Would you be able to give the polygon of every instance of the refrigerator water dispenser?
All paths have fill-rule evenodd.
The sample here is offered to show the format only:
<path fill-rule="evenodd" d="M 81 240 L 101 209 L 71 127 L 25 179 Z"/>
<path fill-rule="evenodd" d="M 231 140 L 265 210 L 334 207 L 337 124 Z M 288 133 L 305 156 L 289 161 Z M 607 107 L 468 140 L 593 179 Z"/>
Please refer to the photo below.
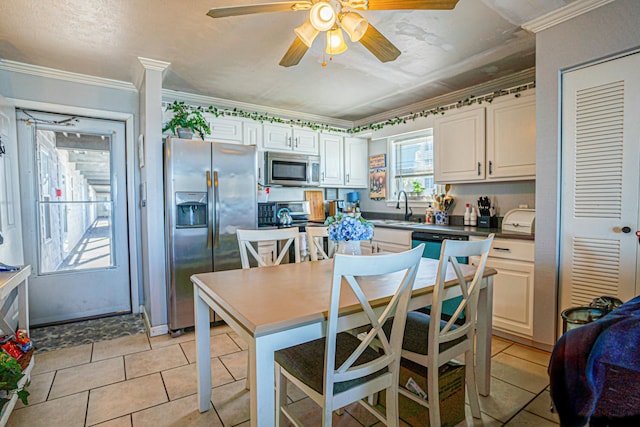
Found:
<path fill-rule="evenodd" d="M 176 192 L 176 228 L 192 228 L 207 227 L 207 196 L 205 192 Z"/>

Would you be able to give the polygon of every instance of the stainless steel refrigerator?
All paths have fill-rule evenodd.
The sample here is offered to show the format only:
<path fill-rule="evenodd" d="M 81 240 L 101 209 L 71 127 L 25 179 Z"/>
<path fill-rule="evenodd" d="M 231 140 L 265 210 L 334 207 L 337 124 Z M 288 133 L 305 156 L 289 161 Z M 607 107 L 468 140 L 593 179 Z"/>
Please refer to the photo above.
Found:
<path fill-rule="evenodd" d="M 166 239 L 169 318 L 169 327 L 172 332 L 194 325 L 193 285 L 190 279 L 191 274 L 242 268 L 235 229 L 255 229 L 257 224 L 256 151 L 254 146 L 168 138 L 165 143 L 165 155 L 164 160 Z"/>

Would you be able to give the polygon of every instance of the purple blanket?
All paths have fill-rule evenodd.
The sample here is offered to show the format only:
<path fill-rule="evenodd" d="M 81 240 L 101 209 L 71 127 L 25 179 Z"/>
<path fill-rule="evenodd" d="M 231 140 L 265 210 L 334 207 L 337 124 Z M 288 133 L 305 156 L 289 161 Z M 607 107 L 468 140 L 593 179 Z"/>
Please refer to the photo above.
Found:
<path fill-rule="evenodd" d="M 550 361 L 549 368 L 551 396 L 563 426 L 584 426 L 589 420 L 594 411 L 603 392 L 607 364 L 640 373 L 640 295 L 596 321 L 566 332 L 556 344 Z M 613 416 L 622 417 L 640 415 L 640 401 L 635 400 L 619 406 Z M 620 384 L 626 389 L 630 384 Z"/>

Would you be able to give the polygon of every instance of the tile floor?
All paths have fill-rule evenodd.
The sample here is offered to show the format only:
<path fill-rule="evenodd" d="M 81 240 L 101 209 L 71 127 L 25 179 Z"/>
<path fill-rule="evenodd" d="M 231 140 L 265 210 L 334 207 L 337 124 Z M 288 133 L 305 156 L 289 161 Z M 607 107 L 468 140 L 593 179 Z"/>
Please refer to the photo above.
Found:
<path fill-rule="evenodd" d="M 195 351 L 193 332 L 172 339 L 169 335 L 149 338 L 144 334 L 140 334 L 50 351 L 37 355 L 31 381 L 29 405 L 17 404 L 9 420 L 8 426 L 101 426 L 105 427 L 172 426 L 249 426 L 249 394 L 245 387 L 247 347 L 227 325 L 211 328 L 213 352 L 211 362 L 214 381 L 212 400 L 215 409 L 201 415 L 197 409 Z M 493 354 L 491 396 L 481 398 L 482 420 L 474 420 L 467 405 L 467 425 L 482 426 L 551 426 L 559 424 L 557 417 L 549 411 L 548 377 L 546 371 L 550 354 L 494 337 L 492 350 Z M 341 427 L 369 427 L 378 421 L 356 404 L 347 408 L 342 416 L 334 415 L 334 425 Z M 297 390 L 290 390 L 289 396 L 295 404 L 295 409 L 309 425 L 319 425 L 320 413 L 316 405 Z"/>

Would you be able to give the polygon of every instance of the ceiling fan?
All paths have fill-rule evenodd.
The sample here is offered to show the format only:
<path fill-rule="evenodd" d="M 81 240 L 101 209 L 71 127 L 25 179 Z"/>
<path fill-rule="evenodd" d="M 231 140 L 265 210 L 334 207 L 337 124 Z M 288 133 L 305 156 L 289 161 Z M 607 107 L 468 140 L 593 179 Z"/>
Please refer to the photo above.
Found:
<path fill-rule="evenodd" d="M 342 30 L 346 32 L 352 42 L 359 42 L 383 63 L 395 60 L 401 53 L 391 42 L 361 16 L 357 11 L 366 10 L 449 10 L 454 8 L 459 0 L 301 0 L 248 5 L 215 7 L 210 9 L 207 15 L 213 18 L 221 18 L 241 15 L 276 12 L 309 10 L 309 15 L 305 23 L 294 29 L 296 37 L 279 64 L 285 67 L 289 67 L 298 64 L 320 32 L 324 32 L 326 36 L 326 53 L 330 55 L 342 53 L 347 49 Z"/>

